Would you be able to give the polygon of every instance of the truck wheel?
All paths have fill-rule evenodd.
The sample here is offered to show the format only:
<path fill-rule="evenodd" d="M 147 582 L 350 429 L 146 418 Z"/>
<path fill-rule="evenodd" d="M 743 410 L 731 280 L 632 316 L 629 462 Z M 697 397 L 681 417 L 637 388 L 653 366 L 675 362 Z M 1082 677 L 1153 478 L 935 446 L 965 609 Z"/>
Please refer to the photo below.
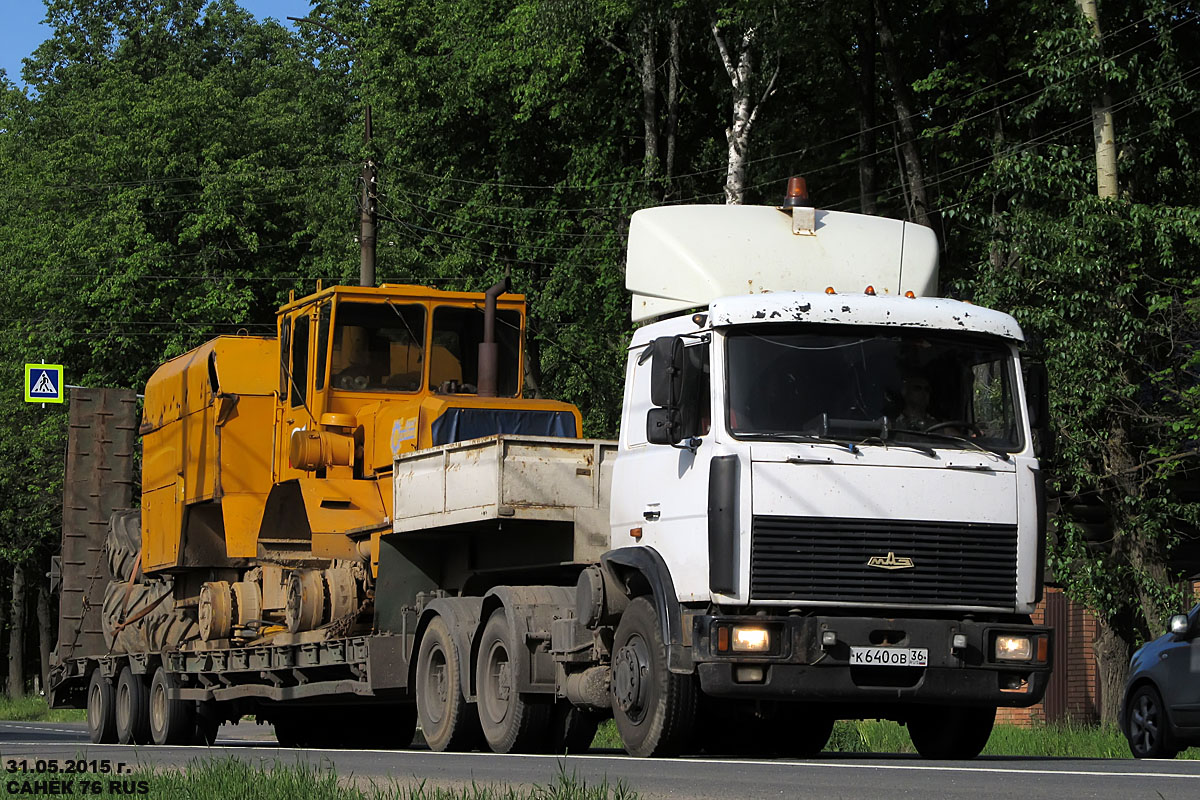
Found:
<path fill-rule="evenodd" d="M 623 614 L 617 628 L 613 645 L 611 689 L 614 719 L 628 753 L 639 757 L 677 755 L 687 746 L 696 715 L 697 691 L 694 676 L 671 673 L 668 668 L 667 649 L 654 606 L 643 596 L 632 601 Z"/>
<path fill-rule="evenodd" d="M 932 759 L 971 759 L 979 755 L 989 739 L 994 723 L 996 709 L 992 707 L 948 707 L 931 707 L 909 719 L 907 725 L 911 741 L 921 757 Z"/>
<path fill-rule="evenodd" d="M 470 749 L 477 740 L 479 723 L 475 708 L 466 701 L 461 688 L 462 665 L 450 632 L 444 620 L 439 616 L 432 619 L 423 636 L 418 653 L 416 669 L 416 686 L 417 716 L 427 744 L 434 751 L 460 751 Z"/>
<path fill-rule="evenodd" d="M 1127 702 L 1126 730 L 1131 752 L 1135 758 L 1174 758 L 1178 751 L 1171 736 L 1165 708 L 1159 692 L 1152 685 L 1143 685 L 1134 691 Z"/>
<path fill-rule="evenodd" d="M 116 688 L 115 719 L 118 741 L 122 744 L 146 744 L 150 742 L 149 691 L 143 679 L 133 673 L 129 666 L 125 666 L 120 672 Z"/>
<path fill-rule="evenodd" d="M 491 749 L 496 753 L 533 752 L 546 740 L 554 702 L 536 702 L 518 692 L 516 648 L 522 645 L 513 641 L 513 635 L 503 608 L 495 610 L 485 625 L 480 644 L 476 676 L 477 680 L 477 710 L 483 734 Z"/>
<path fill-rule="evenodd" d="M 177 688 L 177 680 L 160 666 L 156 669 L 151 683 L 149 695 L 149 723 L 151 739 L 156 745 L 172 745 L 189 744 L 195 733 L 195 702 L 170 698 L 168 693 Z"/>
<path fill-rule="evenodd" d="M 98 744 L 103 743 L 116 743 L 117 737 L 115 714 L 115 696 L 113 683 L 102 675 L 99 669 L 94 669 L 89 682 L 87 701 L 87 722 L 90 742 Z"/>

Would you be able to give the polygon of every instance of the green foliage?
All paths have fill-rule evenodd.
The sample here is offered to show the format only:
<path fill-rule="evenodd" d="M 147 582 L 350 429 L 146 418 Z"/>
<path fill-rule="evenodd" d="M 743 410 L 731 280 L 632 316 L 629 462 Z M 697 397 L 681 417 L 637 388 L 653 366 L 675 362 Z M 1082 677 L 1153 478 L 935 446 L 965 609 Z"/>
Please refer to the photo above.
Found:
<path fill-rule="evenodd" d="M 545 784 L 515 785 L 486 785 L 473 782 L 466 784 L 435 785 L 423 779 L 377 781 L 369 779 L 351 780 L 339 777 L 331 766 L 298 761 L 294 764 L 252 764 L 232 758 L 194 761 L 182 770 L 156 770 L 144 768 L 132 774 L 128 780 L 147 782 L 147 798 L 185 798 L 189 800 L 224 800 L 233 796 L 250 800 L 290 800 L 297 797 L 317 797 L 329 800 L 635 800 L 639 796 L 619 782 L 610 785 L 606 779 L 597 784 L 589 784 L 561 766 L 556 780 Z"/>
<path fill-rule="evenodd" d="M 1200 273 L 1197 269 L 1200 34 L 1193 7 L 1164 0 L 1113 0 L 1103 3 L 1099 40 L 1071 2 L 1056 0 L 853 0 L 844 4 L 684 3 L 677 0 L 317 0 L 310 14 L 334 30 L 254 20 L 232 0 L 46 0 L 50 36 L 27 63 L 24 90 L 0 78 L 0 287 L 9 310 L 0 317 L 0 398 L 8 404 L 0 434 L 0 559 L 41 563 L 57 539 L 64 424 L 62 409 L 21 404 L 15 388 L 26 360 L 65 363 L 69 383 L 141 387 L 155 366 L 221 332 L 273 333 L 273 310 L 291 289 L 356 280 L 359 165 L 368 155 L 380 166 L 378 280 L 479 290 L 508 272 L 530 302 L 528 381 L 539 393 L 580 405 L 587 435 L 613 436 L 618 426 L 624 349 L 631 328 L 623 276 L 625 232 L 633 210 L 662 202 L 721 202 L 730 86 L 711 31 L 755 31 L 759 89 L 778 65 L 781 74 L 755 123 L 747 173 L 749 201 L 773 202 L 788 174 L 807 174 L 819 206 L 904 215 L 913 178 L 900 159 L 894 92 L 878 54 L 876 10 L 886 7 L 904 75 L 918 105 L 914 124 L 934 226 L 944 243 L 943 288 L 1017 315 L 1050 367 L 1059 452 L 1050 474 L 1067 504 L 1102 508 L 1113 520 L 1106 542 L 1064 520 L 1051 555 L 1060 578 L 1130 644 L 1159 630 L 1163 614 L 1179 609 L 1180 569 L 1200 563 L 1196 446 L 1200 439 Z M 1117 124 L 1119 198 L 1095 200 L 1092 109 L 1107 97 Z M 668 33 L 680 31 L 675 107 L 668 109 Z M 647 84 L 638 51 L 653 45 L 653 81 Z M 367 108 L 373 116 L 373 140 L 361 136 Z M 646 115 L 661 140 L 648 143 Z M 668 130 L 675 162 L 666 169 Z"/>
<path fill-rule="evenodd" d="M 0 696 L 0 720 L 17 721 L 72 722 L 83 722 L 86 718 L 86 711 L 79 709 L 49 709 L 46 699 L 40 696 L 24 696 L 12 698 L 5 696 Z"/>

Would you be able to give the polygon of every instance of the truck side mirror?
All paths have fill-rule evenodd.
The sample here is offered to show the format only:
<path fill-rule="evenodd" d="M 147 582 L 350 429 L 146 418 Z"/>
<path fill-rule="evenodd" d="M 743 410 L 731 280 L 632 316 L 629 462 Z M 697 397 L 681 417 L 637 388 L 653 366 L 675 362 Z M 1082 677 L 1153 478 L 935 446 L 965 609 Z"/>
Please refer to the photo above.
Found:
<path fill-rule="evenodd" d="M 681 398 L 683 385 L 683 374 L 685 367 L 684 347 L 681 337 L 660 337 L 651 342 L 651 402 L 655 407 L 670 408 L 678 406 Z"/>
<path fill-rule="evenodd" d="M 652 444 L 659 444 L 674 445 L 683 440 L 681 432 L 680 417 L 678 410 L 671 408 L 652 408 L 647 415 L 647 441 Z"/>
<path fill-rule="evenodd" d="M 1048 373 L 1045 364 L 1040 362 L 1030 362 L 1025 369 L 1025 384 L 1026 398 L 1031 430 L 1033 434 L 1035 455 L 1041 458 L 1052 458 L 1054 453 L 1054 439 L 1050 422 Z"/>

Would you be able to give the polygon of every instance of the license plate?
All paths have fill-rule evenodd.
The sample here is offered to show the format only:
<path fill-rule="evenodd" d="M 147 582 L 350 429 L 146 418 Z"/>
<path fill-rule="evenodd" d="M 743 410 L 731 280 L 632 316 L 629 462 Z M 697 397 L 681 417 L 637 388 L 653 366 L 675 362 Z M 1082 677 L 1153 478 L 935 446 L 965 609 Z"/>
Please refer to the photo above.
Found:
<path fill-rule="evenodd" d="M 850 647 L 850 666 L 859 666 L 928 667 L 928 650 L 920 648 L 873 647 Z"/>

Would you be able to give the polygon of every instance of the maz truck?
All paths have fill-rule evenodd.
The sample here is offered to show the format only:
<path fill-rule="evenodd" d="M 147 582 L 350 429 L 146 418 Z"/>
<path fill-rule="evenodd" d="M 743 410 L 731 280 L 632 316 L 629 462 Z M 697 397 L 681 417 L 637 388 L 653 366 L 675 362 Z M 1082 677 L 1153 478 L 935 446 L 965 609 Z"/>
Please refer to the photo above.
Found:
<path fill-rule="evenodd" d="M 749 752 L 807 756 L 824 747 L 835 719 L 884 718 L 902 722 L 926 758 L 971 758 L 984 748 L 998 707 L 1032 705 L 1043 697 L 1051 665 L 1052 631 L 1029 621 L 1042 590 L 1046 511 L 1037 448 L 1048 439 L 1044 370 L 1022 360 L 1022 332 L 1011 316 L 937 296 L 938 247 L 932 230 L 897 220 L 812 209 L 796 185 L 783 207 L 671 206 L 638 211 L 630 224 L 627 277 L 636 329 L 628 348 L 619 442 L 582 439 L 577 408 L 523 396 L 525 302 L 503 282 L 477 295 L 397 285 L 322 288 L 279 309 L 277 337 L 221 337 L 160 367 L 147 385 L 140 429 L 132 394 L 105 390 L 75 392 L 65 500 L 60 637 L 51 684 L 54 707 L 86 707 L 93 742 L 212 742 L 221 723 L 250 715 L 273 725 L 281 745 L 409 747 L 417 725 L 433 750 L 488 748 L 500 753 L 586 750 L 600 721 L 611 716 L 630 754 Z M 140 503 L 133 509 L 133 455 L 141 434 Z"/>

